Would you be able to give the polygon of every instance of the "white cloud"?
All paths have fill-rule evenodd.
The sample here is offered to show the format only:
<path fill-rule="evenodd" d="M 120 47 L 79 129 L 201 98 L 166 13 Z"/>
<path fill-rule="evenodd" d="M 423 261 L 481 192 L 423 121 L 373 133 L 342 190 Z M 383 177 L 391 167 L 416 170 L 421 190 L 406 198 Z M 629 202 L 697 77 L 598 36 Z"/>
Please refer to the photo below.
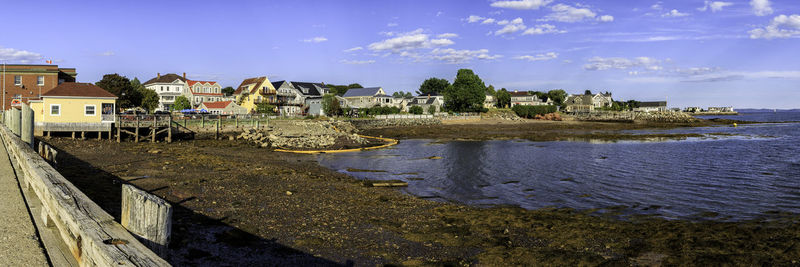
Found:
<path fill-rule="evenodd" d="M 536 25 L 532 27 L 529 28 L 522 33 L 522 35 L 532 35 L 551 34 L 566 33 L 566 31 L 562 30 L 558 30 L 554 25 L 546 24 L 542 24 L 540 25 Z"/>
<path fill-rule="evenodd" d="M 496 22 L 496 20 L 492 18 L 488 18 L 486 19 L 482 22 L 480 23 L 483 24 L 491 24 L 495 22 Z"/>
<path fill-rule="evenodd" d="M 502 8 L 506 8 L 524 10 L 535 10 L 547 5 L 554 1 L 552 0 L 518 0 L 516 1 L 499 1 L 491 3 L 492 7 Z"/>
<path fill-rule="evenodd" d="M 360 46 L 357 47 L 355 47 L 348 49 L 342 51 L 347 52 L 352 52 L 356 51 L 361 50 L 364 48 Z"/>
<path fill-rule="evenodd" d="M 465 19 L 468 23 L 473 23 L 485 20 L 486 18 L 480 16 L 474 15 L 470 15 L 469 17 Z"/>
<path fill-rule="evenodd" d="M 662 1 L 661 3 L 660 1 L 655 4 L 651 5 L 651 7 L 650 8 L 654 10 L 663 10 Z"/>
<path fill-rule="evenodd" d="M 355 65 L 359 65 L 370 64 L 375 63 L 375 60 L 341 60 L 340 63 L 347 64 Z"/>
<path fill-rule="evenodd" d="M 721 11 L 724 7 L 730 6 L 734 4 L 730 2 L 714 1 L 710 1 L 706 0 L 704 3 L 704 6 L 697 9 L 699 11 L 706 11 L 710 9 L 713 12 Z"/>
<path fill-rule="evenodd" d="M 389 23 L 388 22 L 387 27 L 395 27 L 399 25 L 398 23 Z"/>
<path fill-rule="evenodd" d="M 610 58 L 595 57 L 588 59 L 588 63 L 582 67 L 587 70 L 599 71 L 613 69 L 619 69 L 623 70 L 633 68 L 640 68 L 652 71 L 656 71 L 664 68 L 660 66 L 660 60 L 647 57 L 638 57 L 631 59 L 615 57 Z"/>
<path fill-rule="evenodd" d="M 439 39 L 434 39 L 430 40 L 430 42 L 432 45 L 439 46 L 446 46 L 454 44 L 455 43 L 451 40 L 443 38 Z"/>
<path fill-rule="evenodd" d="M 115 52 L 111 51 L 106 51 L 98 55 L 103 56 L 114 56 L 115 54 Z"/>
<path fill-rule="evenodd" d="M 440 11 L 438 11 L 436 15 L 438 17 L 444 14 L 444 12 Z"/>
<path fill-rule="evenodd" d="M 397 37 L 392 38 L 370 44 L 367 48 L 374 51 L 390 51 L 394 53 L 399 53 L 404 50 L 409 50 L 423 48 L 430 48 L 436 46 L 444 46 L 451 45 L 455 42 L 445 38 L 431 40 L 429 34 L 423 33 L 423 29 L 418 29 L 414 31 L 405 33 L 396 33 Z"/>
<path fill-rule="evenodd" d="M 30 63 L 37 61 L 44 59 L 40 54 L 28 51 L 23 50 L 19 50 L 11 48 L 6 48 L 0 47 L 0 60 L 25 63 L 25 64 Z"/>
<path fill-rule="evenodd" d="M 668 12 L 661 15 L 663 17 L 682 17 L 690 15 L 687 13 L 683 13 L 679 11 L 676 9 L 672 9 L 672 10 Z"/>
<path fill-rule="evenodd" d="M 754 29 L 750 31 L 750 38 L 754 39 L 765 38 L 763 39 L 786 38 L 800 36 L 800 15 L 795 14 L 790 16 L 782 15 L 776 16 L 769 25 L 763 28 Z"/>
<path fill-rule="evenodd" d="M 319 37 L 315 37 L 307 39 L 302 40 L 303 42 L 310 43 L 317 43 L 324 42 L 328 40 L 326 37 L 318 36 Z"/>
<path fill-rule="evenodd" d="M 549 52 L 545 54 L 538 54 L 534 56 L 530 55 L 527 55 L 515 57 L 515 59 L 525 60 L 532 61 L 543 61 L 552 60 L 558 58 L 558 53 L 553 52 Z"/>
<path fill-rule="evenodd" d="M 438 35 L 437 34 L 437 38 L 455 38 L 459 36 L 458 34 L 452 33 L 443 33 Z"/>
<path fill-rule="evenodd" d="M 614 21 L 614 17 L 610 15 L 603 15 L 599 17 L 598 20 L 602 22 L 610 22 Z"/>
<path fill-rule="evenodd" d="M 503 56 L 500 55 L 490 55 L 488 49 L 472 50 L 458 50 L 450 48 L 445 49 L 441 49 L 437 48 L 431 52 L 433 59 L 440 60 L 451 64 L 455 64 L 468 62 L 474 59 L 489 60 L 497 59 Z"/>
<path fill-rule="evenodd" d="M 494 32 L 494 35 L 500 35 L 509 34 L 524 30 L 528 27 L 524 25 L 522 18 L 517 18 L 511 21 L 504 20 L 502 24 L 498 23 L 499 25 L 505 25 L 503 28 Z"/>
<path fill-rule="evenodd" d="M 563 4 L 557 4 L 551 7 L 552 13 L 548 14 L 544 19 L 547 20 L 563 22 L 578 22 L 582 21 L 586 19 L 592 19 L 596 17 L 596 13 L 587 8 L 578 8 Z"/>
<path fill-rule="evenodd" d="M 767 0 L 750 0 L 750 4 L 755 15 L 760 16 L 764 16 L 769 15 L 773 13 L 773 9 L 771 7 L 771 3 Z"/>

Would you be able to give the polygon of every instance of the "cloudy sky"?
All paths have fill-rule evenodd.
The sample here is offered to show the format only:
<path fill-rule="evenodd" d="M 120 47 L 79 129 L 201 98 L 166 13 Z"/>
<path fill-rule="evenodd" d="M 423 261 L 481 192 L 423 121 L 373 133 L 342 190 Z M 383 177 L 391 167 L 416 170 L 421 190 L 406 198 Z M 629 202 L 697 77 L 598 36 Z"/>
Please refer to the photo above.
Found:
<path fill-rule="evenodd" d="M 381 86 L 388 91 L 415 91 L 428 76 L 453 79 L 458 68 L 471 68 L 488 84 L 511 90 L 545 90 L 562 88 L 574 94 L 587 90 L 613 92 L 615 99 L 668 100 L 671 107 L 712 106 L 800 108 L 800 4 L 797 0 L 661 1 L 572 1 L 550 0 L 499 1 L 474 0 L 376 1 L 5 1 L 3 19 L 12 22 L 0 37 L 0 61 L 43 64 L 48 58 L 65 67 L 77 67 L 80 82 L 97 82 L 105 73 L 117 73 L 145 81 L 158 73 L 186 73 L 191 79 L 216 80 L 227 86 L 237 86 L 243 78 L 267 75 L 273 81 L 282 79 L 343 84 L 357 82 L 365 86 Z"/>

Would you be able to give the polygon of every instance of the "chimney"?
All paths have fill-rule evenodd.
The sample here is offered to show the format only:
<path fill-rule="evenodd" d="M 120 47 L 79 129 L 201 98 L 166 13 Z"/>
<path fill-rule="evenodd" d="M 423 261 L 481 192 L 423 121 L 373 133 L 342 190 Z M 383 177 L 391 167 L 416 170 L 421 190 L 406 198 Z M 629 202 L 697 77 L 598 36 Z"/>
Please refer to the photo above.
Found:
<path fill-rule="evenodd" d="M 184 81 L 186 78 L 186 74 L 184 71 L 183 76 Z"/>
<path fill-rule="evenodd" d="M 161 77 L 160 73 L 157 73 L 157 78 L 161 79 L 159 78 Z"/>

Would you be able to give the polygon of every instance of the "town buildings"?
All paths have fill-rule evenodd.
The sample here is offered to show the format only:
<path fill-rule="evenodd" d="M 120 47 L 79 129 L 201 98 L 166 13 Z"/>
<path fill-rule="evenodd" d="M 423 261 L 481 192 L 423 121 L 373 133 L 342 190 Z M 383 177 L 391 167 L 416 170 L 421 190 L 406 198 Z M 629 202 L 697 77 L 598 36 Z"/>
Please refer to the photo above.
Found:
<path fill-rule="evenodd" d="M 510 93 L 510 97 L 511 107 L 519 105 L 527 105 L 531 106 L 540 105 L 547 105 L 548 103 L 537 96 L 538 95 L 529 94 L 529 92 L 521 92 L 515 91 Z"/>
<path fill-rule="evenodd" d="M 238 105 L 232 100 L 222 101 L 212 102 L 208 101 L 201 103 L 198 107 L 199 110 L 207 110 L 210 114 L 225 115 L 232 115 L 247 114 L 248 110 Z"/>
<path fill-rule="evenodd" d="M 225 97 L 223 93 L 221 92 L 222 88 L 219 83 L 212 81 L 200 81 L 186 80 L 186 85 L 188 86 L 184 90 L 183 95 L 187 97 L 191 103 L 192 107 L 198 107 L 201 103 L 208 102 L 216 102 L 226 100 L 230 100 L 229 97 Z M 185 73 L 184 78 L 185 80 Z"/>
<path fill-rule="evenodd" d="M 570 112 L 586 112 L 593 111 L 597 108 L 608 108 L 612 106 L 613 102 L 612 98 L 611 93 L 598 93 L 593 95 L 589 94 L 574 95 L 570 95 L 565 99 L 564 103 L 566 107 L 565 111 Z"/>
<path fill-rule="evenodd" d="M 261 77 L 247 78 L 238 86 L 233 95 L 236 99 L 236 103 L 242 107 L 248 110 L 249 113 L 253 113 L 257 110 L 257 105 L 261 103 L 272 103 L 277 102 L 277 91 L 266 76 Z"/>
<path fill-rule="evenodd" d="M 12 106 L 17 106 L 23 103 L 27 103 L 32 100 L 40 99 L 41 95 L 48 92 L 60 84 L 67 82 L 75 82 L 77 74 L 75 68 L 59 68 L 58 65 L 39 65 L 17 64 L 3 64 L 0 71 L 2 79 L 0 83 L 5 93 L 3 100 L 3 106 L 7 109 Z"/>
<path fill-rule="evenodd" d="M 640 102 L 639 107 L 634 109 L 634 111 L 645 112 L 663 112 L 668 111 L 667 105 L 667 101 L 648 101 L 644 102 Z"/>

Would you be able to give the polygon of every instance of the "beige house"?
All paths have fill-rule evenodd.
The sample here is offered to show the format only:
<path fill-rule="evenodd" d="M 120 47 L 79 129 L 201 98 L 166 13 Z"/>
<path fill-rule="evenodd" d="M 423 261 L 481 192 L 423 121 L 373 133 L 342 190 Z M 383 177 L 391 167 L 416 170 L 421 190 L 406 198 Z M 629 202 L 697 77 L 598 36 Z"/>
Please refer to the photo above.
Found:
<path fill-rule="evenodd" d="M 110 131 L 115 119 L 115 106 L 116 96 L 90 83 L 69 83 L 61 84 L 43 94 L 41 100 L 30 101 L 30 105 L 34 112 L 35 132 L 40 136 L 45 132 L 99 132 Z"/>
<path fill-rule="evenodd" d="M 385 91 L 380 87 L 372 87 L 370 88 L 354 88 L 347 90 L 343 97 L 346 101 L 346 106 L 353 108 L 368 108 L 373 107 L 377 105 L 381 105 L 379 97 L 386 95 Z"/>
<path fill-rule="evenodd" d="M 198 108 L 202 110 L 203 109 L 207 110 L 210 114 L 226 115 L 230 115 L 247 114 L 248 110 L 245 108 L 238 105 L 232 100 L 227 101 L 207 102 L 202 102 Z"/>

